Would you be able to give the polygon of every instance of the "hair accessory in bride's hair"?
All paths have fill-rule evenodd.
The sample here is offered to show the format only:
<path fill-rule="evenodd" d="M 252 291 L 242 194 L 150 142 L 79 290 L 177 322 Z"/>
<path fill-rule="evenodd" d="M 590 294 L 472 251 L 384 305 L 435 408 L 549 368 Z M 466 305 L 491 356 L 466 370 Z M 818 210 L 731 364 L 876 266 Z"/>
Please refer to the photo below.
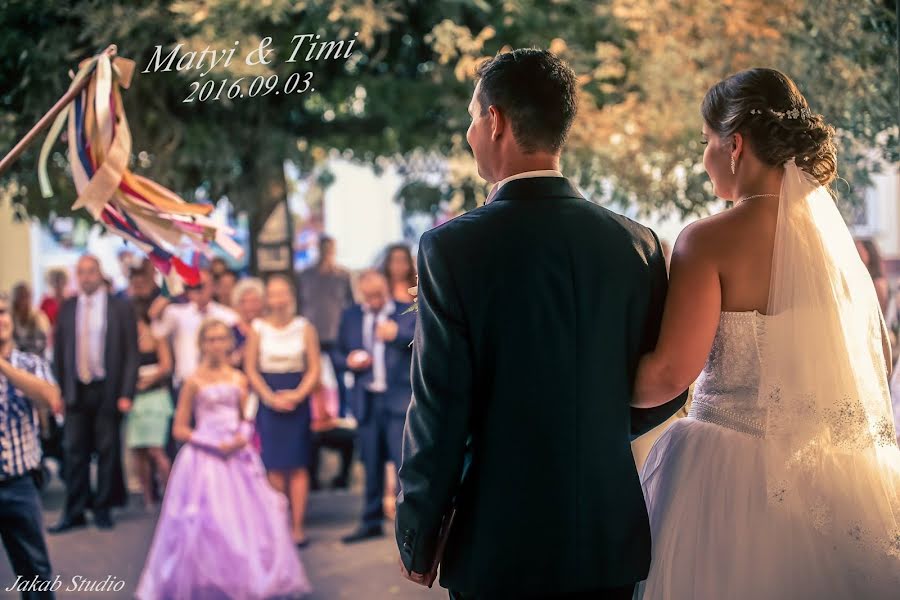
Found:
<path fill-rule="evenodd" d="M 766 109 L 775 116 L 782 120 L 785 119 L 809 119 L 812 115 L 811 111 L 807 108 L 796 108 L 786 111 L 776 111 L 772 109 Z M 750 109 L 750 115 L 763 115 L 763 110 L 761 109 Z"/>

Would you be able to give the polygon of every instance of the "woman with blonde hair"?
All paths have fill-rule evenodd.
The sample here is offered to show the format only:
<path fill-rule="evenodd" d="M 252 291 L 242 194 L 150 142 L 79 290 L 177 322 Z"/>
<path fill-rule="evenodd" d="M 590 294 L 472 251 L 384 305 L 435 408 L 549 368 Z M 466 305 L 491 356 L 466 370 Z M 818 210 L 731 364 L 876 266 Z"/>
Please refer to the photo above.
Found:
<path fill-rule="evenodd" d="M 294 290 L 289 280 L 282 276 L 271 276 L 266 285 L 266 316 L 253 321 L 251 334 L 247 341 L 245 368 L 249 379 L 260 400 L 256 421 L 261 444 L 262 459 L 273 487 L 288 496 L 291 509 L 291 528 L 294 541 L 300 547 L 306 546 L 308 541 L 304 533 L 304 519 L 309 488 L 308 470 L 311 452 L 311 421 L 310 398 L 320 381 L 320 356 L 318 336 L 315 329 L 305 318 L 297 316 Z"/>

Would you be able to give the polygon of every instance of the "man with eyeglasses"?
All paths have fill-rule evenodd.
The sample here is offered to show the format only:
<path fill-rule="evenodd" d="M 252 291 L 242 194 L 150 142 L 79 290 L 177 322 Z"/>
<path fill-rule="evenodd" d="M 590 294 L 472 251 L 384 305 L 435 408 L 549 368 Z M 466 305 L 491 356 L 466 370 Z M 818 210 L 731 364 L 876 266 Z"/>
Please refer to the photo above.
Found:
<path fill-rule="evenodd" d="M 36 355 L 18 351 L 14 346 L 14 328 L 8 296 L 0 291 L 0 451 L 0 535 L 18 581 L 23 583 L 15 588 L 22 592 L 22 598 L 53 597 L 52 592 L 39 592 L 30 588 L 50 589 L 34 582 L 48 582 L 51 578 L 51 568 L 43 533 L 41 504 L 35 479 L 41 467 L 41 448 L 39 438 L 39 424 L 36 404 L 48 407 L 56 414 L 62 414 L 61 395 L 46 360 Z"/>

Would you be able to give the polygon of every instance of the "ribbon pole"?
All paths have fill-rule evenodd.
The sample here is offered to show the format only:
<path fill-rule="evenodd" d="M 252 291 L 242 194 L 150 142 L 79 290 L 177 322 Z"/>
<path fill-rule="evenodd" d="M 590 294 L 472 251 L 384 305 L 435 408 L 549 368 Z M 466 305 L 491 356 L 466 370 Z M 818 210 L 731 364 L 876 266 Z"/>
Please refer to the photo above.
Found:
<path fill-rule="evenodd" d="M 43 130 L 47 128 L 61 111 L 90 83 L 90 77 L 85 77 L 76 85 L 68 90 L 53 106 L 0 161 L 0 174 L 10 167 Z M 100 54 L 105 54 L 112 60 L 117 54 L 117 48 L 116 44 L 111 44 Z"/>

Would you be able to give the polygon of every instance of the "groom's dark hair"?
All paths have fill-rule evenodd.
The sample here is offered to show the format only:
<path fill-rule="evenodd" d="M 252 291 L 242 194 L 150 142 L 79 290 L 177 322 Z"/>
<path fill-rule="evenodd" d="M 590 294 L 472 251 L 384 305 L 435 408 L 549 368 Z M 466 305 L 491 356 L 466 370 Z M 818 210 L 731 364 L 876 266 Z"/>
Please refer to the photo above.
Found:
<path fill-rule="evenodd" d="M 552 53 L 546 50 L 528 48 L 500 54 L 480 65 L 476 73 L 481 82 L 478 99 L 483 115 L 491 104 L 499 108 L 510 120 L 514 138 L 526 153 L 541 151 L 558 152 L 564 144 L 577 111 L 578 100 L 575 74 L 565 63 Z"/>

